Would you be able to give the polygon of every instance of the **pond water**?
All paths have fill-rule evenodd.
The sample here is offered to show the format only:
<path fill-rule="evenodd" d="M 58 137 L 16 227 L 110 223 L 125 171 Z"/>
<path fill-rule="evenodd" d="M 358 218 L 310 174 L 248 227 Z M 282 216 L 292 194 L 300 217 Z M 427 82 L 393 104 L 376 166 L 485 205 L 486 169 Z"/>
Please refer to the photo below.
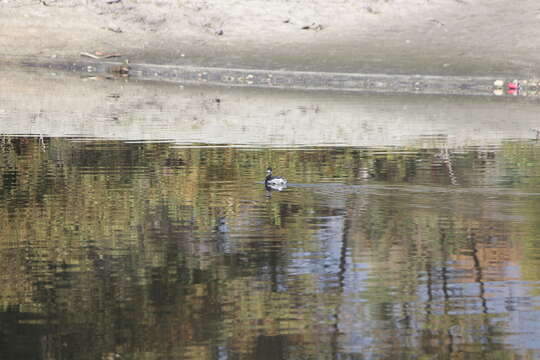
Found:
<path fill-rule="evenodd" d="M 426 98 L 312 93 L 278 93 L 223 89 L 190 89 L 106 82 L 101 92 L 79 79 L 62 79 L 63 85 L 41 79 L 32 86 L 83 89 L 61 99 L 35 91 L 24 80 L 1 100 L 0 173 L 3 185 L 0 191 L 0 358 L 5 359 L 425 359 L 431 358 L 492 359 L 540 358 L 540 142 L 536 140 L 536 104 L 516 101 L 435 97 Z M 268 166 L 290 183 L 283 191 L 268 191 L 262 182 Z M 341 118 L 349 127 L 336 132 Z M 109 87 L 118 87 L 112 98 Z M 288 122 L 303 123 L 298 129 Z"/>

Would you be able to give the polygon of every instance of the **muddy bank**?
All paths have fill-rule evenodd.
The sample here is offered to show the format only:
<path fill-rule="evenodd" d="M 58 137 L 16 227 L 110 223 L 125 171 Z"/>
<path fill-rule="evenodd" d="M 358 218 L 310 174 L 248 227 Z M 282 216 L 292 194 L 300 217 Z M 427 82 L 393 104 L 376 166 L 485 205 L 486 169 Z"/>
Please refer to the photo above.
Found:
<path fill-rule="evenodd" d="M 45 68 L 51 71 L 66 71 L 79 73 L 88 78 L 112 79 L 117 78 L 174 82 L 182 84 L 207 85 L 237 87 L 338 91 L 355 92 L 388 93 L 442 94 L 453 95 L 523 95 L 539 97 L 540 79 L 520 80 L 519 89 L 509 91 L 508 87 L 518 83 L 514 80 L 504 80 L 486 77 L 442 76 L 416 75 L 339 73 L 278 70 L 243 69 L 187 66 L 183 65 L 128 64 L 106 61 L 71 61 L 58 59 L 53 61 L 45 60 L 20 62 L 26 68 Z"/>
<path fill-rule="evenodd" d="M 538 75 L 540 31 L 537 1 L 521 0 L 518 7 L 512 2 L 500 0 L 463 1 L 459 0 L 360 1 L 346 0 L 328 2 L 324 0 L 245 0 L 229 1 L 209 0 L 161 1 L 139 0 L 3 0 L 0 4 L 0 47 L 2 60 L 13 62 L 65 59 L 72 61 L 80 61 L 80 53 L 100 51 L 122 54 L 120 61 L 128 60 L 133 64 L 157 64 L 208 67 L 326 72 L 443 75 L 518 78 L 532 78 Z"/>

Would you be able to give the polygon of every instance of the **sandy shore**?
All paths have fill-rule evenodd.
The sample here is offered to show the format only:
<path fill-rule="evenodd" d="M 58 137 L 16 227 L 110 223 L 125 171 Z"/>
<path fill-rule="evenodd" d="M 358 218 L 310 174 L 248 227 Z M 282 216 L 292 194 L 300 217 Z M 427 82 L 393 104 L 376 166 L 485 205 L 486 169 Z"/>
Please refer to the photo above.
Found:
<path fill-rule="evenodd" d="M 239 0 L 233 1 L 211 0 L 98 0 L 0 0 L 0 58 L 14 62 L 31 59 L 58 59 L 79 60 L 81 52 L 102 52 L 122 54 L 121 60 L 139 63 L 208 66 L 231 68 L 246 68 L 365 73 L 498 76 L 531 78 L 538 75 L 540 31 L 540 6 L 533 0 L 515 2 L 499 0 L 362 0 Z"/>

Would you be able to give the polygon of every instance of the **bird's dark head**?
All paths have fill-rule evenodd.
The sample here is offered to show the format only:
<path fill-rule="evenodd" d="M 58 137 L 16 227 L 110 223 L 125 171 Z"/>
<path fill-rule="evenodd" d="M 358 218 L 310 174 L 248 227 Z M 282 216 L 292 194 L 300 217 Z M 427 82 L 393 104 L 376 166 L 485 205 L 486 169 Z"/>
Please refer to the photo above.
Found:
<path fill-rule="evenodd" d="M 270 167 L 268 167 L 266 173 L 267 171 L 267 175 L 271 175 L 272 173 L 272 168 Z"/>

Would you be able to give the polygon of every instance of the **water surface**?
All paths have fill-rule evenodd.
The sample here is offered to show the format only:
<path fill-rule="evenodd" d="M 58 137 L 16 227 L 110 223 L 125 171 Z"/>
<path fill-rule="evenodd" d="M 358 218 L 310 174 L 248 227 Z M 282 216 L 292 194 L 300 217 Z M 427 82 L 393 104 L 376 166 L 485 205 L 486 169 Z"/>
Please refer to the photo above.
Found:
<path fill-rule="evenodd" d="M 129 83 L 117 89 L 121 100 L 130 90 L 134 96 L 119 104 L 108 91 L 91 96 L 103 96 L 102 112 L 89 110 L 88 104 L 59 106 L 60 100 L 26 91 L 27 106 L 16 102 L 17 90 L 0 102 L 2 124 L 29 121 L 25 127 L 4 128 L 0 144 L 0 275 L 0 355 L 6 359 L 299 359 L 540 358 L 540 174 L 540 146 L 533 130 L 535 104 L 431 97 L 425 98 L 365 96 L 325 98 L 323 94 L 251 94 L 253 101 L 240 109 L 276 138 L 246 144 L 241 130 L 257 134 L 248 121 L 225 102 L 205 102 L 201 100 L 244 96 L 231 90 L 184 89 L 187 103 L 198 99 L 210 108 L 194 120 L 189 108 L 179 113 L 162 88 L 148 88 L 157 95 L 145 105 Z M 317 126 L 349 118 L 351 131 L 311 134 L 308 144 L 288 144 L 278 118 L 283 104 L 295 104 L 289 114 Z M 69 134 L 70 122 L 90 130 L 96 121 L 102 134 L 126 124 L 148 126 L 141 133 L 163 133 L 163 124 L 201 123 L 200 127 L 172 130 L 170 140 L 111 135 Z M 262 182 L 268 165 L 291 182 L 285 191 L 267 191 Z M 220 121 L 229 121 L 230 139 L 218 145 L 201 142 Z M 354 113 L 362 121 L 368 113 L 379 127 L 365 127 L 369 143 L 361 143 L 361 127 L 354 129 Z M 67 124 L 55 134 L 31 127 L 45 119 Z M 433 124 L 431 128 L 399 129 L 392 120 L 404 122 L 409 118 Z M 441 106 L 469 115 L 459 127 Z M 503 113 L 512 109 L 514 126 L 503 124 Z M 470 145 L 458 133 L 459 128 L 479 128 L 478 133 L 463 133 Z M 113 108 L 118 119 L 102 116 Z M 315 102 L 320 108 L 299 108 Z M 177 101 L 183 97 L 171 90 Z"/>

